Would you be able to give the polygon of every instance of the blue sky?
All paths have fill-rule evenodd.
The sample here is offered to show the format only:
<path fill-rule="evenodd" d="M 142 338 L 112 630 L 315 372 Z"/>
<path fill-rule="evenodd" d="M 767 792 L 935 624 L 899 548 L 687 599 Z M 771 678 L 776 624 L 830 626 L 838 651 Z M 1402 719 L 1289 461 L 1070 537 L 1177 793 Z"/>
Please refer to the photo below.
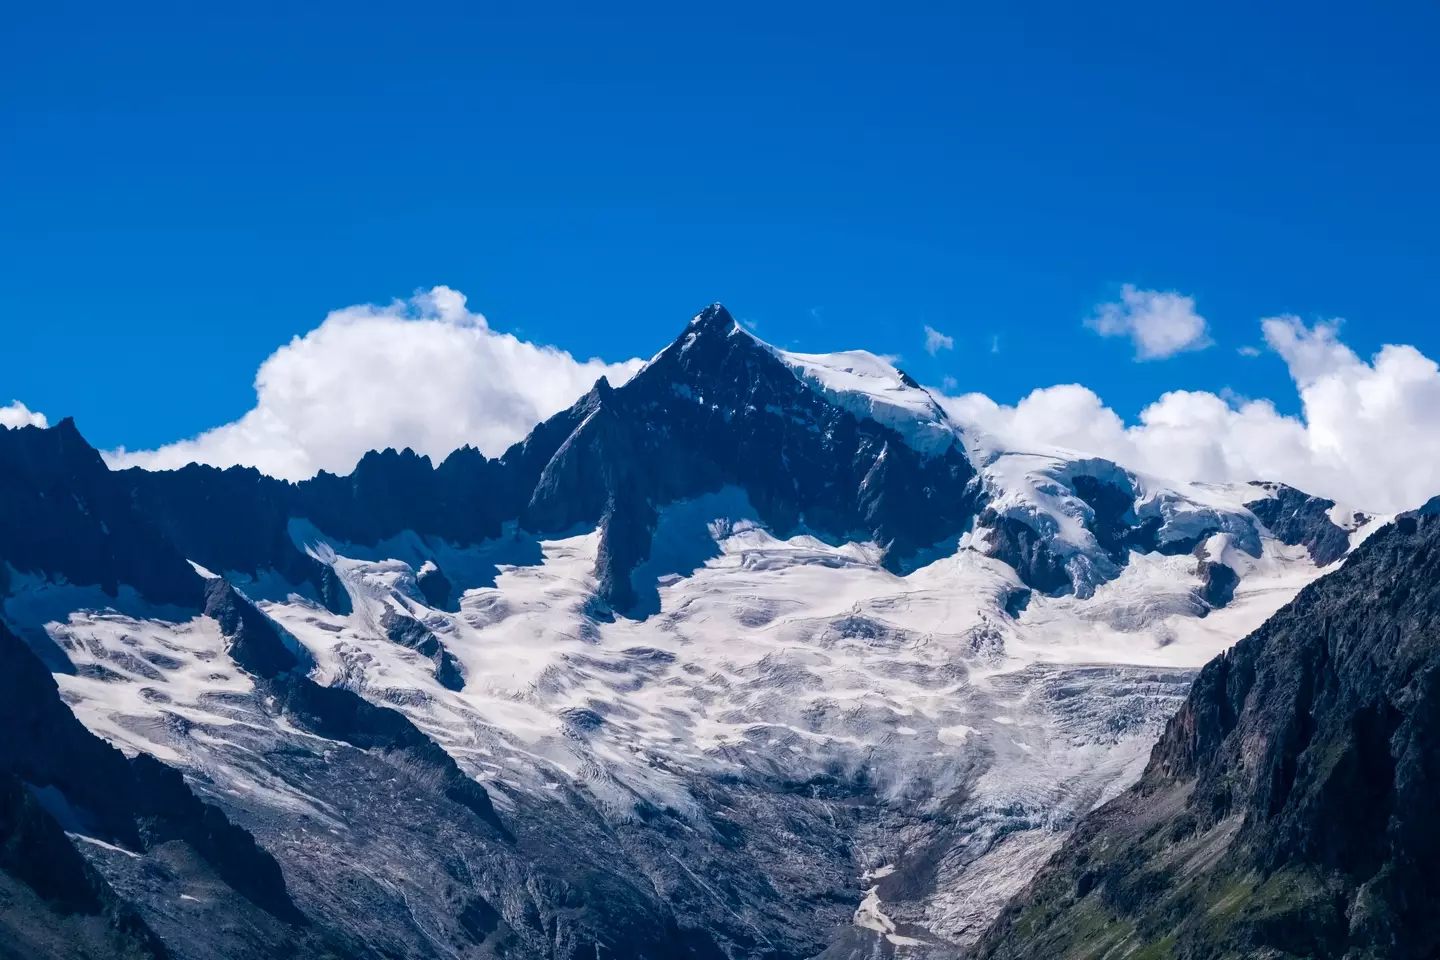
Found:
<path fill-rule="evenodd" d="M 611 362 L 655 352 L 699 306 L 719 298 L 773 343 L 811 352 L 856 347 L 897 355 L 913 375 L 1012 403 L 1035 387 L 1081 380 L 1125 418 L 1175 387 L 1271 397 L 1288 413 L 1299 407 L 1284 361 L 1236 352 L 1259 341 L 1261 316 L 1346 317 L 1341 335 L 1364 358 L 1389 341 L 1440 356 L 1440 188 L 1439 8 L 1434 5 L 1235 4 L 767 5 L 560 6 L 551 4 L 56 4 L 12 9 L 0 47 L 0 326 L 0 405 L 14 397 L 56 419 L 70 413 L 97 446 L 153 447 L 237 418 L 254 404 L 254 371 L 278 347 L 347 304 L 388 301 L 441 283 L 463 292 L 496 329 Z M 1126 283 L 1193 296 L 1216 346 L 1140 364 L 1123 338 L 1100 338 L 1083 321 Z M 954 338 L 953 350 L 924 351 L 926 324 Z"/>

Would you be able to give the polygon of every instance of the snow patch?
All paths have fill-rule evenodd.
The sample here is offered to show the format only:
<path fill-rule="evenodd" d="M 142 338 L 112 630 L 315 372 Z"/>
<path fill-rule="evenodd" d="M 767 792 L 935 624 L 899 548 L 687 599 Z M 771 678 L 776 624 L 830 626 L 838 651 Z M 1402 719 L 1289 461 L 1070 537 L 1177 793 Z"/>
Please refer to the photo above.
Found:
<path fill-rule="evenodd" d="M 187 561 L 197 574 L 208 580 L 219 579 L 219 575 L 212 572 L 203 566 L 193 561 Z"/>
<path fill-rule="evenodd" d="M 929 392 L 904 375 L 886 359 L 864 351 L 851 351 L 828 354 L 800 354 L 769 347 L 773 354 L 788 366 L 808 386 L 834 404 L 861 418 L 870 419 L 899 433 L 909 445 L 925 455 L 939 455 L 959 441 L 959 432 Z"/>

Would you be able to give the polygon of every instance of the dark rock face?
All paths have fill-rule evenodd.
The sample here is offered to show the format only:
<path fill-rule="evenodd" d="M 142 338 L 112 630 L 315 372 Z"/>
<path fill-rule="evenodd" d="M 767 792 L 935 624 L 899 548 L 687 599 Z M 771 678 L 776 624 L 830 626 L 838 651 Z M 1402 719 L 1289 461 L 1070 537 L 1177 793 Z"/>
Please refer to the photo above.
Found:
<path fill-rule="evenodd" d="M 464 688 L 464 674 L 458 662 L 429 628 L 413 617 L 401 614 L 387 607 L 381 618 L 381 626 L 391 641 L 416 651 L 434 662 L 436 678 L 448 689 L 459 690 Z"/>
<path fill-rule="evenodd" d="M 147 517 L 152 517 L 185 557 L 221 574 L 234 571 L 251 575 L 272 569 L 294 586 L 309 585 L 328 608 L 342 614 L 350 612 L 350 599 L 328 566 L 300 551 L 290 537 L 290 521 L 304 518 L 335 539 L 371 546 L 407 530 L 465 545 L 500 535 L 502 519 L 513 519 L 519 512 L 514 496 L 504 492 L 504 467 L 465 447 L 434 468 L 429 459 L 407 450 L 366 454 L 348 478 L 322 473 L 297 485 L 267 477 L 250 468 L 233 467 L 224 470 L 193 464 L 176 471 L 155 472 L 133 469 L 117 472 L 115 482 Z M 430 590 L 446 582 L 442 574 Z"/>
<path fill-rule="evenodd" d="M 454 597 L 454 586 L 439 567 L 432 564 L 424 566 L 417 573 L 417 587 L 428 604 L 432 607 L 453 612 L 458 608 L 453 605 Z"/>
<path fill-rule="evenodd" d="M 1028 607 L 1032 598 L 1032 591 L 1028 589 L 1018 589 L 1007 592 L 1003 599 L 1003 609 L 1013 619 L 1018 619 Z"/>
<path fill-rule="evenodd" d="M 1414 512 L 1418 515 L 1435 515 L 1440 514 L 1440 496 L 1436 496 L 1429 499 Z"/>
<path fill-rule="evenodd" d="M 274 624 L 235 590 L 227 580 L 216 578 L 207 583 L 204 613 L 217 621 L 229 643 L 227 653 L 241 668 L 258 677 L 270 678 L 293 669 L 300 664 L 299 658 L 282 640 Z"/>
<path fill-rule="evenodd" d="M 1206 667 L 1157 746 L 1140 784 L 1082 822 L 1065 846 L 990 931 L 979 953 L 994 958 L 1096 956 L 1110 949 L 1132 956 L 1214 957 L 1429 958 L 1440 952 L 1440 834 L 1432 809 L 1440 784 L 1440 637 L 1433 624 L 1440 613 L 1440 517 L 1404 518 L 1372 536 L 1337 572 L 1312 584 L 1266 624 Z"/>
<path fill-rule="evenodd" d="M 289 537 L 288 523 L 295 513 L 300 494 L 297 486 L 262 475 L 252 468 L 234 467 L 222 470 L 193 463 L 177 471 L 155 472 L 132 469 L 115 473 L 115 480 L 147 516 L 152 517 L 184 556 L 219 574 L 239 572 L 253 575 L 271 569 L 297 588 L 307 583 L 326 606 L 338 613 L 349 613 L 349 599 L 329 568 L 298 550 Z"/>
<path fill-rule="evenodd" d="M 1201 560 L 1200 565 L 1202 584 L 1200 593 L 1203 600 L 1213 608 L 1222 608 L 1229 604 L 1233 598 L 1239 579 L 1233 568 L 1223 563 Z"/>
<path fill-rule="evenodd" d="M 124 582 L 152 603 L 198 608 L 203 582 L 149 515 L 137 508 L 98 454 L 79 434 L 68 417 L 52 428 L 0 429 L 0 558 L 21 573 L 64 579 L 72 584 L 97 586 L 114 598 Z"/>
<path fill-rule="evenodd" d="M 1013 567 L 1027 586 L 1044 594 L 1056 595 L 1071 590 L 1072 581 L 1062 559 L 1054 553 L 1045 537 L 1028 524 L 1014 517 L 1001 517 L 988 508 L 977 520 L 977 525 L 989 529 L 988 554 Z"/>
<path fill-rule="evenodd" d="M 650 410 L 671 415 L 646 417 L 645 446 L 657 452 L 666 436 L 686 446 L 700 468 L 671 463 L 652 477 L 665 500 L 688 498 L 720 480 L 744 487 L 765 522 L 783 531 L 798 523 L 838 536 L 862 530 L 887 549 L 887 558 L 898 564 L 916 551 L 961 531 L 976 513 L 977 495 L 970 487 L 975 472 L 957 445 L 928 460 L 912 450 L 891 430 L 838 409 L 798 381 L 785 366 L 740 329 L 719 305 L 707 309 L 692 324 L 692 330 L 622 389 L 637 418 Z M 776 450 L 786 451 L 777 463 Z"/>
<path fill-rule="evenodd" d="M 1256 483 L 1255 485 L 1274 492 L 1272 497 L 1247 503 L 1246 507 L 1254 513 L 1281 542 L 1291 545 L 1304 545 L 1317 566 L 1327 566 L 1344 556 L 1349 549 L 1350 532 L 1331 521 L 1330 512 L 1336 506 L 1334 501 L 1312 496 L 1284 484 Z M 1364 522 L 1364 516 L 1356 514 L 1356 523 Z"/>
<path fill-rule="evenodd" d="M 1134 489 L 1128 485 L 1124 489 L 1116 483 L 1081 474 L 1072 479 L 1071 486 L 1076 495 L 1093 509 L 1092 533 L 1114 562 L 1123 563 L 1132 549 L 1152 553 L 1160 548 L 1156 534 L 1160 525 L 1159 518 L 1152 518 L 1142 523 L 1134 517 L 1133 507 L 1136 496 Z"/>
<path fill-rule="evenodd" d="M 298 485 L 297 504 L 291 515 L 304 516 L 335 538 L 362 544 L 373 544 L 409 529 L 423 535 L 438 536 L 456 543 L 473 543 L 499 536 L 502 521 L 515 518 L 518 494 L 509 487 L 504 466 L 468 447 L 457 450 L 433 468 L 429 458 L 407 451 L 368 452 L 347 478 L 325 473 Z"/>

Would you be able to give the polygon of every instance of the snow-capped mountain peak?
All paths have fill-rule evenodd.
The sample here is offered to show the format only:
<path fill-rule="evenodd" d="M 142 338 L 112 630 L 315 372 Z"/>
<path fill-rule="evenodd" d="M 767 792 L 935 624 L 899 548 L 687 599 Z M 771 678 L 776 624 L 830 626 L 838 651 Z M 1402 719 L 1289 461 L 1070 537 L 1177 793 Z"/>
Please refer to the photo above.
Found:
<path fill-rule="evenodd" d="M 669 353 L 687 354 L 703 338 L 739 339 L 744 349 L 767 352 L 804 385 L 838 408 L 892 430 L 905 442 L 924 455 L 937 455 L 956 443 L 961 434 L 929 391 L 898 368 L 890 358 L 859 350 L 822 354 L 789 352 L 767 343 L 734 319 L 722 304 L 714 303 L 693 318 L 677 340 L 651 361 L 651 365 Z M 698 369 L 702 376 L 718 372 L 713 368 Z"/>
<path fill-rule="evenodd" d="M 71 425 L 0 431 L 0 595 L 5 619 L 57 675 L 53 704 L 127 752 L 161 757 L 275 856 L 311 934 L 256 915 L 218 880 L 192 892 L 164 849 L 130 849 L 67 819 L 94 866 L 180 944 L 194 941 L 179 895 L 212 897 L 220 953 L 266 955 L 288 941 L 299 954 L 670 958 L 941 956 L 973 940 L 1082 813 L 1131 782 L 1197 666 L 1253 629 L 1378 523 L 1282 486 L 1212 486 L 1148 477 L 1100 458 L 993 447 L 971 460 L 965 431 L 892 362 L 867 353 L 795 354 L 766 345 L 715 304 L 622 386 L 604 381 L 495 460 L 466 447 L 437 464 L 407 451 L 368 454 L 351 475 L 285 483 L 248 470 L 108 471 Z M 30 782 L 84 805 L 65 780 Z"/>

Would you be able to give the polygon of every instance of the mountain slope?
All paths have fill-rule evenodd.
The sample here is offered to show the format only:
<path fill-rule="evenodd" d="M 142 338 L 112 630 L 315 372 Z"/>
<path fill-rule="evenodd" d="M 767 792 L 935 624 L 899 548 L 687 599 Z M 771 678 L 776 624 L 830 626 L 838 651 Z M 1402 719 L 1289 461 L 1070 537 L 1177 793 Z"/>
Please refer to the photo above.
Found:
<path fill-rule="evenodd" d="M 1123 956 L 1421 958 L 1440 952 L 1440 887 L 1433 870 L 1440 850 L 1432 803 L 1440 784 L 1440 642 L 1434 623 L 1440 608 L 1440 517 L 1411 515 L 1373 535 L 1339 571 L 1311 585 L 1260 629 L 1206 666 L 1157 745 L 1138 785 L 1082 822 L 1061 851 L 987 936 L 980 955 L 993 958 Z"/>
<path fill-rule="evenodd" d="M 0 926 L 10 929 L 22 955 L 74 951 L 76 955 L 162 957 L 168 953 L 152 928 L 77 851 L 65 830 L 75 831 L 89 842 L 139 861 L 181 853 L 192 865 L 165 871 L 172 882 L 212 875 L 211 887 L 229 899 L 233 911 L 290 939 L 292 932 L 303 937 L 306 923 L 290 898 L 277 864 L 244 830 L 233 825 L 219 809 L 199 801 L 177 773 L 143 754 L 130 759 L 83 727 L 63 704 L 51 675 L 22 641 L 0 622 L 0 727 L 7 732 L 0 750 L 0 868 L 12 889 L 0 907 Z M 54 914 L 50 920 L 38 920 L 34 912 Z"/>

